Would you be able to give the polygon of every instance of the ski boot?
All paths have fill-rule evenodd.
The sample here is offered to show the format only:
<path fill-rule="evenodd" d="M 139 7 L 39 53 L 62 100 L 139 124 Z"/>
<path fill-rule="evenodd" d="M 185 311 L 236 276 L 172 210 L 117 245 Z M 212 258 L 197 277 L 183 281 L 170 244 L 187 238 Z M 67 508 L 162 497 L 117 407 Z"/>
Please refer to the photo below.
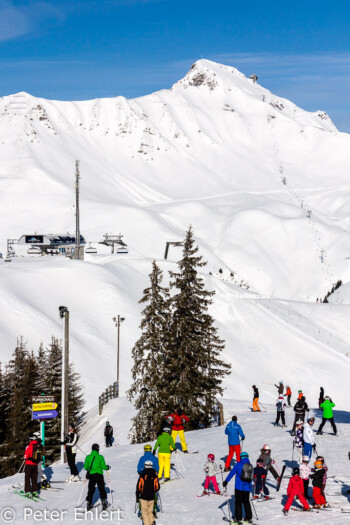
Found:
<path fill-rule="evenodd" d="M 223 493 L 219 490 L 214 492 L 216 493 L 215 494 L 219 495 L 223 495 Z"/>
<path fill-rule="evenodd" d="M 164 483 L 170 481 L 170 478 L 164 477 L 164 482 L 163 480 Z"/>
<path fill-rule="evenodd" d="M 225 467 L 224 470 L 224 472 L 228 472 L 231 471 L 232 468 L 230 467 Z"/>
<path fill-rule="evenodd" d="M 184 454 L 188 454 L 188 451 L 186 450 L 183 451 Z"/>
<path fill-rule="evenodd" d="M 102 501 L 102 509 L 105 510 L 108 508 L 108 501 L 109 500 L 105 499 L 103 500 Z"/>
<path fill-rule="evenodd" d="M 87 502 L 87 511 L 90 511 L 93 507 L 92 503 L 91 502 Z"/>
<path fill-rule="evenodd" d="M 203 490 L 202 494 L 201 495 L 203 496 L 208 495 L 208 491 L 207 490 Z"/>
<path fill-rule="evenodd" d="M 32 497 L 34 498 L 38 498 L 39 496 L 39 495 L 38 491 L 34 491 L 33 493 L 32 491 Z"/>
<path fill-rule="evenodd" d="M 304 513 L 305 512 L 310 511 L 310 507 L 306 508 L 303 508 Z"/>
<path fill-rule="evenodd" d="M 269 500 L 272 498 L 268 495 L 267 495 L 263 497 L 264 501 Z"/>
<path fill-rule="evenodd" d="M 285 516 L 289 515 L 288 514 L 288 510 L 284 509 L 282 510 L 284 511 L 282 511 Z"/>

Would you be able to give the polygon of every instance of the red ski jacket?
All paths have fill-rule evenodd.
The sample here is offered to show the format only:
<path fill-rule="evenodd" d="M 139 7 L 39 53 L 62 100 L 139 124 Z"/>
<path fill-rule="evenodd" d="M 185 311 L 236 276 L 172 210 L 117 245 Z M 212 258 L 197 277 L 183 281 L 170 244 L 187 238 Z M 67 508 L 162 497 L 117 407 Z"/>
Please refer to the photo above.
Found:
<path fill-rule="evenodd" d="M 287 491 L 287 495 L 290 497 L 291 496 L 297 496 L 301 495 L 304 496 L 304 486 L 303 481 L 300 477 L 299 475 L 295 475 L 290 479 Z"/>
<path fill-rule="evenodd" d="M 25 464 L 32 465 L 36 465 L 38 464 L 37 453 L 38 444 L 36 440 L 34 440 L 30 442 L 30 444 L 26 447 L 24 455 L 25 463 Z"/>
<path fill-rule="evenodd" d="M 182 414 L 181 416 L 176 413 L 173 413 L 166 417 L 172 420 L 172 430 L 176 431 L 183 430 L 184 430 L 184 427 L 183 422 L 185 421 L 189 422 L 190 420 L 186 415 Z"/>

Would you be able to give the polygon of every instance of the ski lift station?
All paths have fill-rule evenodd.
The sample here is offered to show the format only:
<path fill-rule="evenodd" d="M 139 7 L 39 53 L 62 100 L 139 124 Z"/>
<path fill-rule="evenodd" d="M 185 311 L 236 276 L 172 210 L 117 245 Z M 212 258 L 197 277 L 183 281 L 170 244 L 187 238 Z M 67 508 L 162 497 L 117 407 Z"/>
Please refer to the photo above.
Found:
<path fill-rule="evenodd" d="M 76 240 L 74 235 L 66 234 L 39 234 L 36 233 L 32 234 L 26 234 L 21 236 L 18 240 L 18 247 L 25 246 L 28 255 L 61 255 L 69 257 L 74 257 L 76 245 Z M 83 236 L 80 234 L 80 246 L 84 246 L 86 242 Z"/>

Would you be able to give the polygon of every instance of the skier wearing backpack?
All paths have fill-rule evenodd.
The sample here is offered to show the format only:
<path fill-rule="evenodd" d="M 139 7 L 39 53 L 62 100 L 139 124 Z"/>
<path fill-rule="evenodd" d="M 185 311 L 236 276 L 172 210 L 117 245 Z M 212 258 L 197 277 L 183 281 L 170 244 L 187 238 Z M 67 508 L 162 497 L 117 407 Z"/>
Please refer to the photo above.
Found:
<path fill-rule="evenodd" d="M 316 457 L 316 461 L 321 461 L 323 468 L 324 471 L 322 485 L 321 492 L 325 498 L 325 488 L 327 480 L 327 476 L 328 468 L 326 464 L 325 463 L 324 457 L 319 455 L 319 456 Z"/>
<path fill-rule="evenodd" d="M 106 447 L 108 447 L 112 446 L 113 432 L 113 428 L 107 420 L 106 425 L 104 431 L 104 435 L 105 439 Z"/>
<path fill-rule="evenodd" d="M 136 488 L 136 501 L 139 502 L 141 509 L 141 516 L 143 521 L 143 525 L 152 525 L 155 523 L 154 514 L 154 508 L 157 496 L 157 493 L 160 489 L 159 481 L 157 473 L 154 469 L 152 461 L 147 460 L 145 463 L 145 467 L 138 480 Z"/>
<path fill-rule="evenodd" d="M 302 396 L 296 403 L 294 407 L 295 414 L 295 418 L 292 430 L 292 436 L 295 433 L 296 421 L 300 419 L 304 422 L 305 418 L 305 412 L 309 412 L 309 408 L 304 396 Z"/>
<path fill-rule="evenodd" d="M 220 490 L 217 483 L 216 476 L 220 471 L 220 470 L 215 462 L 215 454 L 208 454 L 207 458 L 208 460 L 204 466 L 204 472 L 206 473 L 206 477 L 205 481 L 204 488 L 202 495 L 207 495 L 211 483 L 212 483 L 215 493 L 219 495 L 221 494 Z"/>
<path fill-rule="evenodd" d="M 307 501 L 304 496 L 304 486 L 303 481 L 300 476 L 300 472 L 299 467 L 293 468 L 292 476 L 289 482 L 287 492 L 288 499 L 284 507 L 283 511 L 284 515 L 287 515 L 290 508 L 293 502 L 296 497 L 299 499 L 305 511 L 310 511 L 310 507 Z"/>
<path fill-rule="evenodd" d="M 153 468 L 157 473 L 159 470 L 159 463 L 157 457 L 152 454 L 152 448 L 150 444 L 146 444 L 144 447 L 144 454 L 139 460 L 137 468 L 137 471 L 139 475 L 141 474 L 145 467 L 145 462 L 148 461 L 152 461 L 153 467 Z"/>
<path fill-rule="evenodd" d="M 89 480 L 88 489 L 88 493 L 86 498 L 87 504 L 87 510 L 90 510 L 93 506 L 92 502 L 96 484 L 98 488 L 101 500 L 103 511 L 108 507 L 107 495 L 106 494 L 103 472 L 109 470 L 111 467 L 107 465 L 103 456 L 98 453 L 100 448 L 98 444 L 93 444 L 91 453 L 85 457 L 84 469 L 88 471 L 85 478 Z"/>
<path fill-rule="evenodd" d="M 258 499 L 262 495 L 262 491 L 264 494 L 264 499 L 269 499 L 269 490 L 266 484 L 267 471 L 264 467 L 264 463 L 262 458 L 259 458 L 256 463 L 256 467 L 254 469 L 254 499 Z"/>
<path fill-rule="evenodd" d="M 278 392 L 279 396 L 283 395 L 284 389 L 283 381 L 281 380 L 279 383 L 279 385 L 274 385 L 278 390 Z"/>
<path fill-rule="evenodd" d="M 167 421 L 171 424 L 172 428 L 172 436 L 174 443 L 176 443 L 177 435 L 179 435 L 180 440 L 183 453 L 188 453 L 187 446 L 184 433 L 184 423 L 190 421 L 189 417 L 184 414 L 181 408 L 178 408 L 175 412 L 167 416 Z"/>
<path fill-rule="evenodd" d="M 252 386 L 253 390 L 253 410 L 254 412 L 259 411 L 261 411 L 258 404 L 259 398 L 259 392 L 258 388 L 254 385 Z"/>
<path fill-rule="evenodd" d="M 158 437 L 153 450 L 153 456 L 159 447 L 158 459 L 159 463 L 159 471 L 158 476 L 161 480 L 164 472 L 164 482 L 170 481 L 170 473 L 171 463 L 170 465 L 171 452 L 177 449 L 171 435 L 171 429 L 168 427 L 164 427 L 162 434 Z"/>
<path fill-rule="evenodd" d="M 244 506 L 245 514 L 245 521 L 249 523 L 253 523 L 252 516 L 252 512 L 249 497 L 252 489 L 253 471 L 253 467 L 250 463 L 248 453 L 242 451 L 240 461 L 236 463 L 236 464 L 223 483 L 224 488 L 226 488 L 229 481 L 235 476 L 235 519 L 238 524 L 242 524 L 242 506 Z"/>
<path fill-rule="evenodd" d="M 279 396 L 279 397 L 276 402 L 277 413 L 276 420 L 274 426 L 277 427 L 281 418 L 282 422 L 283 427 L 286 427 L 285 420 L 285 409 L 287 405 L 283 396 Z"/>
<path fill-rule="evenodd" d="M 75 463 L 76 459 L 76 455 L 77 449 L 76 444 L 78 440 L 78 435 L 77 431 L 72 424 L 68 426 L 68 432 L 63 442 L 61 442 L 61 445 L 65 445 L 65 449 L 67 456 L 67 461 L 70 468 L 71 476 L 67 478 L 66 482 L 77 482 L 81 481 L 78 470 Z"/>
<path fill-rule="evenodd" d="M 320 408 L 324 409 L 323 410 L 323 416 L 322 421 L 318 429 L 317 433 L 318 435 L 322 434 L 322 430 L 327 420 L 331 423 L 334 435 L 337 435 L 337 428 L 334 421 L 333 413 L 333 409 L 335 405 L 329 396 L 326 396 L 324 402 L 320 404 Z"/>
<path fill-rule="evenodd" d="M 224 472 L 231 470 L 230 464 L 234 454 L 236 454 L 236 459 L 238 463 L 240 460 L 240 453 L 241 449 L 240 442 L 240 437 L 242 441 L 246 438 L 241 427 L 237 422 L 237 416 L 232 416 L 232 422 L 228 423 L 225 429 L 225 433 L 228 437 L 229 453 L 226 460 Z"/>
<path fill-rule="evenodd" d="M 273 465 L 275 464 L 275 460 L 271 458 L 271 450 L 269 446 L 266 443 L 260 451 L 260 457 L 263 461 L 263 465 L 265 469 L 266 469 L 268 473 L 270 471 L 273 476 L 277 481 L 279 477 L 278 472 L 274 469 Z"/>
<path fill-rule="evenodd" d="M 25 479 L 24 482 L 24 490 L 27 497 L 34 497 L 38 496 L 38 486 L 37 482 L 38 474 L 38 466 L 37 453 L 38 443 L 36 437 L 33 435 L 29 435 L 29 444 L 26 448 L 24 454 L 25 463 L 24 472 Z"/>
<path fill-rule="evenodd" d="M 310 460 L 311 458 L 313 448 L 315 450 L 316 446 L 315 441 L 313 427 L 315 421 L 315 417 L 312 417 L 307 419 L 307 423 L 304 427 L 303 435 L 304 447 L 304 454 L 308 456 Z"/>
<path fill-rule="evenodd" d="M 39 432 L 35 432 L 33 435 L 35 438 L 38 444 L 37 450 L 38 472 L 37 480 L 38 490 L 42 489 L 40 488 L 46 489 L 50 487 L 50 483 L 49 483 L 45 474 L 42 468 L 43 456 L 45 456 L 45 448 L 42 443 Z"/>

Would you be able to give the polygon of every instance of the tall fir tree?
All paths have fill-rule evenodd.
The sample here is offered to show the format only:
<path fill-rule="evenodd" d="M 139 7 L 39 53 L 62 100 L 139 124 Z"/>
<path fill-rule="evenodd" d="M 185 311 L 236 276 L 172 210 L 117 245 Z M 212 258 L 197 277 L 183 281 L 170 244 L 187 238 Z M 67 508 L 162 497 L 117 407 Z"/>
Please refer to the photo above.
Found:
<path fill-rule="evenodd" d="M 168 386 L 164 378 L 165 374 L 168 339 L 167 335 L 170 324 L 169 295 L 169 290 L 161 285 L 163 277 L 162 271 L 154 260 L 150 276 L 150 286 L 144 290 L 143 295 L 139 303 L 146 305 L 142 312 L 142 319 L 140 327 L 142 331 L 142 335 L 136 343 L 132 351 L 134 363 L 132 370 L 133 383 L 127 394 L 130 400 L 136 397 L 134 405 L 138 412 L 134 418 L 131 433 L 132 443 L 155 439 L 164 411 L 169 406 L 167 401 L 168 393 Z"/>
<path fill-rule="evenodd" d="M 208 311 L 213 302 L 215 292 L 206 290 L 204 281 L 198 271 L 207 264 L 198 253 L 199 249 L 195 244 L 192 228 L 190 227 L 184 240 L 181 260 L 177 263 L 179 272 L 170 272 L 170 289 L 175 291 L 172 300 L 172 323 L 169 336 L 171 345 L 168 349 L 168 364 L 166 370 L 166 378 L 170 394 L 170 401 L 174 407 L 181 406 L 185 412 L 190 416 L 194 425 L 198 424 L 209 426 L 213 412 L 215 396 L 223 394 L 222 380 L 230 371 L 231 365 L 223 361 L 220 356 L 224 346 L 224 341 L 219 338 L 213 319 Z"/>

